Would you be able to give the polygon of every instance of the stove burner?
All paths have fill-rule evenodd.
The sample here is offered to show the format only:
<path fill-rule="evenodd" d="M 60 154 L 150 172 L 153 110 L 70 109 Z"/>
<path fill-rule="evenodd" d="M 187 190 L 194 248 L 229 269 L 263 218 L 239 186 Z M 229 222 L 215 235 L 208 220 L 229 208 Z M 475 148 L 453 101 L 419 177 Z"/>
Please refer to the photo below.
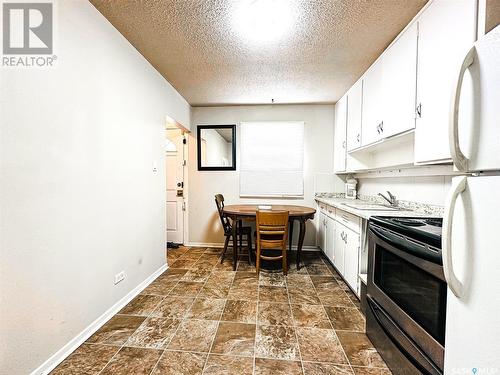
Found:
<path fill-rule="evenodd" d="M 442 220 L 438 219 L 425 219 L 425 222 L 429 225 L 435 226 L 438 227 L 442 227 Z"/>
<path fill-rule="evenodd" d="M 419 220 L 412 219 L 406 218 L 393 218 L 392 220 L 398 224 L 401 224 L 407 226 L 415 227 L 420 226 L 424 226 L 425 224 L 425 223 Z"/>

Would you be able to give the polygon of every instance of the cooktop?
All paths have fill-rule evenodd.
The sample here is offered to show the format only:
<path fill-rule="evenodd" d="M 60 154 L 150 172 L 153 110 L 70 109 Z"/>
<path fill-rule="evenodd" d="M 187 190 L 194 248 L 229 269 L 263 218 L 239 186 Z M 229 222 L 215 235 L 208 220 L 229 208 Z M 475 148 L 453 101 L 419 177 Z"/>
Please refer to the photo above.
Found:
<path fill-rule="evenodd" d="M 403 217 L 389 217 L 375 216 L 370 218 L 370 221 L 374 223 L 398 233 L 435 247 L 441 250 L 442 224 L 442 218 Z"/>

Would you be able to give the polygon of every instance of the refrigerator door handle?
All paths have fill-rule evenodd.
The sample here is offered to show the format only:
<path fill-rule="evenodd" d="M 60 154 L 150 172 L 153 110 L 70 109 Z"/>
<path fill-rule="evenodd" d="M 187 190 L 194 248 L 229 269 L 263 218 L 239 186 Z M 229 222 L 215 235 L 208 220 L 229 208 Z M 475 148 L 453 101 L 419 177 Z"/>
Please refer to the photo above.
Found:
<path fill-rule="evenodd" d="M 468 171 L 468 158 L 461 152 L 459 141 L 458 120 L 458 116 L 461 92 L 461 89 L 463 82 L 464 75 L 467 70 L 474 62 L 476 54 L 476 49 L 474 45 L 466 55 L 461 66 L 458 76 L 453 97 L 452 108 L 449 126 L 449 143 L 450 151 L 453 162 L 459 171 L 466 172 Z"/>
<path fill-rule="evenodd" d="M 452 254 L 452 233 L 453 219 L 456 201 L 460 194 L 466 189 L 467 177 L 463 176 L 458 177 L 458 182 L 451 190 L 447 198 L 443 220 L 442 245 L 443 272 L 449 287 L 453 293 L 457 298 L 461 298 L 464 293 L 464 287 L 460 280 L 459 281 L 453 269 Z"/>

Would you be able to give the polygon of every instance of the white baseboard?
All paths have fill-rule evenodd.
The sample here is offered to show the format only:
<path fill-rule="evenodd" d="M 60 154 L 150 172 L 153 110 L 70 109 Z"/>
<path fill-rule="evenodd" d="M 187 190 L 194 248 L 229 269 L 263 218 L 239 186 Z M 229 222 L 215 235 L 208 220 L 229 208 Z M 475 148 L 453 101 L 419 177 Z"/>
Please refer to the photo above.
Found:
<path fill-rule="evenodd" d="M 190 242 L 186 244 L 185 245 L 185 246 L 192 247 L 207 247 L 218 248 L 222 248 L 224 247 L 224 243 L 212 243 L 194 242 Z M 304 250 L 302 251 L 319 251 L 319 247 L 312 245 L 304 245 L 302 249 Z M 292 250 L 297 250 L 297 246 L 296 245 L 292 245 Z M 245 247 L 246 242 L 243 242 L 243 243 Z"/>
<path fill-rule="evenodd" d="M 65 345 L 48 359 L 40 366 L 31 373 L 31 375 L 46 375 L 58 365 L 100 328 L 113 316 L 118 312 L 167 269 L 169 265 L 165 264 L 156 271 L 131 291 L 116 303 L 103 314 L 94 321 L 74 338 Z"/>

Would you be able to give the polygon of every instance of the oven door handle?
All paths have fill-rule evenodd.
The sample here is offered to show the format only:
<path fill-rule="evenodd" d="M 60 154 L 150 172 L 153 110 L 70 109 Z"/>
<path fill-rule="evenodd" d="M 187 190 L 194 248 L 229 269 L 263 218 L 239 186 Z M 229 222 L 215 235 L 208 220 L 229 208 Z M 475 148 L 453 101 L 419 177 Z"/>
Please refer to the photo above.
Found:
<path fill-rule="evenodd" d="M 402 245 L 405 243 L 406 239 L 402 236 L 399 235 L 392 232 L 390 232 L 390 233 L 383 229 L 372 225 L 371 227 L 370 225 L 370 230 L 377 236 L 382 239 L 386 242 L 395 245 Z"/>
<path fill-rule="evenodd" d="M 451 190 L 447 198 L 443 220 L 442 245 L 443 270 L 445 278 L 448 284 L 448 286 L 457 298 L 461 298 L 464 293 L 464 286 L 461 281 L 457 277 L 453 269 L 452 252 L 452 237 L 453 219 L 456 202 L 461 193 L 466 190 L 467 179 L 464 175 L 458 178 L 458 182 Z"/>
<path fill-rule="evenodd" d="M 430 375 L 442 375 L 442 372 L 426 354 L 414 343 L 412 339 L 408 337 L 406 333 L 400 329 L 398 325 L 394 322 L 372 298 L 371 296 L 367 295 L 367 299 L 368 305 L 376 320 L 389 339 L 405 356 L 412 364 L 425 374 Z M 394 334 L 388 326 L 389 325 L 394 327 Z"/>

